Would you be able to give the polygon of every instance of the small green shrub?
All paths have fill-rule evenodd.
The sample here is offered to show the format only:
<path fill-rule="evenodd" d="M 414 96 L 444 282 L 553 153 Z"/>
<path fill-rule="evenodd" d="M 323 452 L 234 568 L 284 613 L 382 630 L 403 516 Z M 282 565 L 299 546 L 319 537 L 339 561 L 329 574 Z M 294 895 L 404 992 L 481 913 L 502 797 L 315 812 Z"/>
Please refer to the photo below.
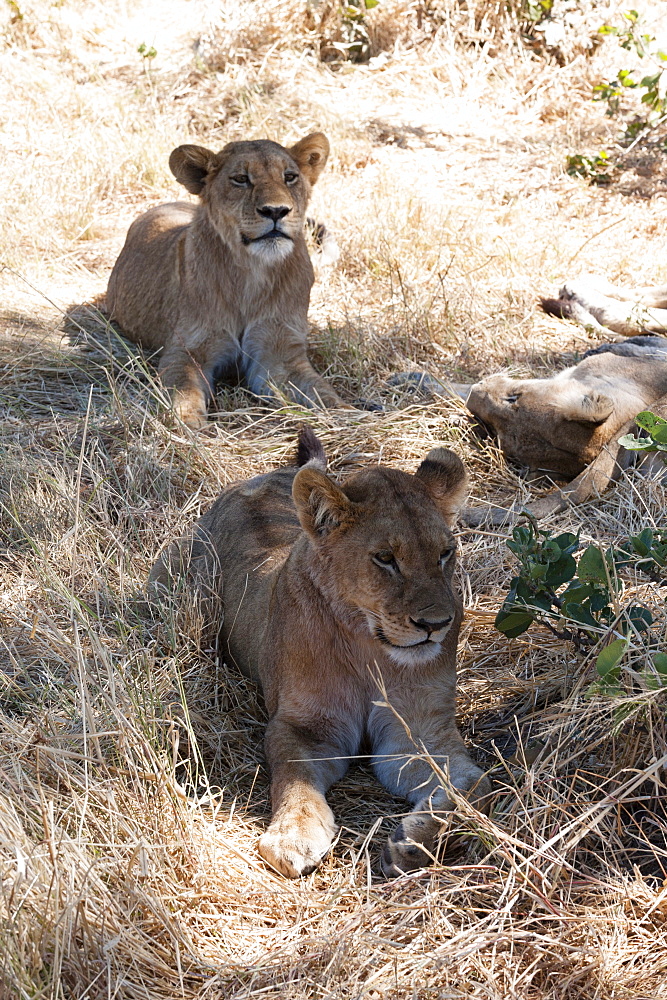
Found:
<path fill-rule="evenodd" d="M 621 69 L 613 80 L 602 81 L 593 87 L 593 100 L 606 102 L 608 115 L 615 116 L 623 111 L 624 99 L 631 90 L 641 93 L 640 101 L 645 111 L 623 126 L 621 141 L 628 145 L 636 136 L 663 123 L 667 114 L 667 75 L 667 53 L 657 46 L 655 36 L 643 31 L 639 14 L 635 9 L 623 12 L 623 22 L 620 26 L 606 24 L 597 29 L 600 36 L 614 36 L 623 49 L 636 53 L 639 58 L 652 64 L 650 72 L 637 79 L 634 70 Z M 593 155 L 571 154 L 566 159 L 566 173 L 587 179 L 594 184 L 606 184 L 610 182 L 614 164 L 605 150 Z"/>
<path fill-rule="evenodd" d="M 623 635 L 647 631 L 654 620 L 649 609 L 640 605 L 627 605 L 620 610 L 624 586 L 618 571 L 633 564 L 640 570 L 662 575 L 667 564 L 667 532 L 655 534 L 648 529 L 628 539 L 622 548 L 609 547 L 605 550 L 594 544 L 589 545 L 575 558 L 580 542 L 580 535 L 566 532 L 554 537 L 531 522 L 527 527 L 516 527 L 507 545 L 519 562 L 519 573 L 511 580 L 509 592 L 495 619 L 496 628 L 510 639 L 522 635 L 536 620 L 563 640 L 571 640 L 579 647 L 591 647 L 612 627 Z"/>
<path fill-rule="evenodd" d="M 568 155 L 566 159 L 566 171 L 569 175 L 582 177 L 597 185 L 610 184 L 612 165 L 607 151 L 602 150 L 593 156 L 586 156 L 582 154 L 576 154 Z"/>
<path fill-rule="evenodd" d="M 642 90 L 641 103 L 647 108 L 644 116 L 626 127 L 626 132 L 631 137 L 663 117 L 667 112 L 667 96 L 662 78 L 663 74 L 667 68 L 667 53 L 658 47 L 654 36 L 642 31 L 640 16 L 636 10 L 629 10 L 622 13 L 626 23 L 621 26 L 604 25 L 598 30 L 601 35 L 616 36 L 622 49 L 636 52 L 640 59 L 646 59 L 653 63 L 652 72 L 637 80 L 631 70 L 620 70 L 615 79 L 598 84 L 594 89 L 594 100 L 606 101 L 608 115 L 618 114 L 622 107 L 622 99 L 626 91 L 630 89 Z"/>

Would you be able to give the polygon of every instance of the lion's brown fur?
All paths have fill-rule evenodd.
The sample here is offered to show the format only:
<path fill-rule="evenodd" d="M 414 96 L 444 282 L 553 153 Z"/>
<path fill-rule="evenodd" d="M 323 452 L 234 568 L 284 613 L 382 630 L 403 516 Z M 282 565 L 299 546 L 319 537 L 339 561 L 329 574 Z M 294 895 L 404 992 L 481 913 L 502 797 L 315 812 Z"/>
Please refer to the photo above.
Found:
<path fill-rule="evenodd" d="M 266 753 L 272 776 L 273 818 L 259 845 L 263 857 L 286 876 L 297 876 L 313 870 L 330 847 L 336 827 L 324 793 L 347 769 L 350 758 L 363 751 L 372 754 L 377 777 L 394 793 L 405 796 L 415 807 L 390 840 L 385 853 L 385 871 L 392 873 L 429 863 L 442 822 L 432 814 L 452 809 L 452 802 L 431 767 L 415 754 L 425 748 L 448 774 L 452 784 L 478 802 L 489 790 L 488 782 L 469 757 L 455 723 L 456 647 L 463 606 L 453 580 L 455 556 L 451 525 L 466 493 L 466 473 L 458 457 L 444 449 L 431 450 L 414 475 L 378 466 L 356 473 L 341 487 L 324 474 L 318 439 L 301 440 L 303 466 L 280 469 L 227 488 L 189 536 L 168 548 L 153 568 L 150 585 L 156 595 L 172 589 L 176 578 L 186 578 L 200 593 L 217 591 L 225 607 L 218 641 L 224 658 L 260 681 L 270 718 L 266 736 Z"/>
<path fill-rule="evenodd" d="M 236 368 L 256 395 L 270 397 L 277 386 L 301 403 L 340 406 L 338 395 L 313 369 L 306 355 L 307 315 L 313 272 L 304 237 L 305 214 L 310 192 L 326 162 L 330 146 L 325 136 L 315 132 L 288 149 L 268 140 L 229 143 L 217 154 L 200 146 L 184 145 L 173 151 L 169 161 L 173 173 L 189 192 L 199 195 L 199 204 L 177 202 L 152 208 L 133 223 L 110 278 L 106 298 L 106 309 L 127 336 L 152 352 L 159 352 L 159 371 L 163 382 L 173 393 L 175 410 L 186 424 L 195 428 L 205 425 L 207 406 L 216 378 L 227 369 Z"/>

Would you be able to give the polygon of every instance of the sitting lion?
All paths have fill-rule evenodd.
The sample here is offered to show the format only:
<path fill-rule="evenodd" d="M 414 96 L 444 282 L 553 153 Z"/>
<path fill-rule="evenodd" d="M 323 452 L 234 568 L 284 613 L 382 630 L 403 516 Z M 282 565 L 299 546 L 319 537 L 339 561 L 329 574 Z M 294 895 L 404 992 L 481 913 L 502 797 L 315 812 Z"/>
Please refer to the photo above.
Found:
<path fill-rule="evenodd" d="M 298 402 L 328 406 L 342 405 L 337 393 L 313 370 L 306 355 L 307 313 L 314 274 L 304 238 L 305 213 L 311 190 L 327 160 L 330 144 L 322 133 L 312 133 L 288 149 L 268 140 L 232 142 L 217 153 L 197 145 L 182 145 L 173 151 L 168 162 L 172 173 L 189 192 L 200 196 L 198 205 L 178 202 L 151 208 L 131 225 L 123 248 L 111 274 L 106 297 L 106 310 L 128 337 L 159 356 L 159 371 L 163 384 L 172 391 L 174 409 L 185 424 L 195 429 L 205 425 L 207 405 L 217 378 L 228 368 L 238 368 L 253 393 L 269 398 L 278 386 Z"/>
<path fill-rule="evenodd" d="M 430 863 L 447 812 L 455 808 L 441 777 L 479 806 L 490 791 L 489 781 L 469 756 L 455 723 L 456 649 L 463 604 L 453 581 L 457 547 L 450 527 L 465 496 L 467 478 L 463 463 L 450 451 L 437 447 L 426 456 L 414 475 L 379 466 L 353 474 L 341 488 L 327 476 L 323 447 L 311 431 L 301 431 L 298 457 L 299 467 L 284 468 L 228 487 L 189 535 L 167 548 L 150 572 L 151 592 L 160 600 L 179 580 L 209 600 L 215 592 L 225 605 L 219 638 L 224 657 L 261 683 L 269 715 L 265 746 L 271 777 L 272 821 L 258 843 L 261 854 L 276 870 L 291 878 L 311 873 L 327 853 L 338 828 L 324 795 L 358 753 L 371 753 L 376 776 L 392 793 L 406 797 L 414 807 L 389 839 L 382 864 L 388 876 Z"/>
<path fill-rule="evenodd" d="M 563 318 L 571 318 L 586 326 L 605 332 L 611 331 L 627 337 L 642 333 L 667 333 L 667 286 L 650 286 L 622 289 L 598 277 L 585 276 L 577 280 L 568 282 L 561 288 L 558 299 L 541 299 L 541 306 L 545 312 Z"/>
<path fill-rule="evenodd" d="M 530 509 L 535 516 L 542 516 L 565 508 L 568 503 L 581 503 L 596 492 L 601 492 L 629 463 L 631 454 L 619 445 L 618 438 L 634 429 L 633 419 L 644 408 L 667 417 L 667 339 L 653 336 L 638 336 L 619 344 L 603 345 L 587 353 L 582 361 L 549 378 L 519 379 L 501 374 L 490 376 L 469 388 L 466 401 L 467 408 L 494 432 L 505 455 L 533 472 L 546 473 L 557 479 L 572 480 L 568 486 L 538 501 Z"/>

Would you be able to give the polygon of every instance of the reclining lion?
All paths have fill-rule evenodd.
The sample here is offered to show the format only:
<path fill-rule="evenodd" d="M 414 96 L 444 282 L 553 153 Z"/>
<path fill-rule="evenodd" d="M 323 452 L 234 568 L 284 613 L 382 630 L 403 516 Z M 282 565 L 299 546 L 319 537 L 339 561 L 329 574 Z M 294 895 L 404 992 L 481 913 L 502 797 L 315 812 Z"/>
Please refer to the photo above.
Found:
<path fill-rule="evenodd" d="M 151 592 L 159 599 L 180 580 L 206 598 L 221 595 L 225 608 L 219 638 L 224 657 L 261 683 L 269 715 L 265 746 L 271 777 L 272 820 L 259 842 L 260 854 L 278 871 L 291 878 L 313 872 L 329 849 L 337 829 L 324 795 L 358 753 L 370 753 L 377 777 L 392 793 L 406 797 L 413 807 L 386 844 L 382 868 L 389 875 L 430 864 L 446 813 L 455 808 L 440 775 L 419 753 L 425 751 L 456 789 L 480 806 L 491 786 L 469 755 L 455 724 L 456 648 L 463 607 L 453 579 L 457 547 L 450 527 L 465 496 L 467 481 L 463 463 L 450 451 L 440 448 L 430 451 L 414 475 L 378 466 L 354 474 L 341 488 L 325 475 L 326 462 L 320 442 L 310 431 L 301 433 L 297 467 L 285 468 L 228 487 L 195 526 L 191 536 L 167 547 L 150 574 Z"/>
<path fill-rule="evenodd" d="M 457 395 L 464 399 L 470 412 L 495 434 L 505 456 L 535 474 L 547 474 L 557 480 L 571 480 L 568 484 L 525 508 L 535 516 L 543 517 L 601 493 L 631 462 L 634 456 L 619 445 L 619 437 L 636 430 L 633 418 L 644 409 L 650 409 L 667 418 L 667 340 L 656 336 L 638 336 L 617 344 L 603 345 L 587 353 L 582 361 L 548 378 L 521 379 L 504 374 L 492 375 L 473 385 L 440 382 L 428 374 L 416 372 L 394 376 L 391 383 L 449 396 Z M 503 508 L 477 507 L 464 509 L 462 519 L 471 526 L 486 521 L 503 523 L 511 512 Z"/>
<path fill-rule="evenodd" d="M 177 180 L 200 199 L 198 205 L 179 202 L 153 207 L 131 225 L 123 248 L 109 279 L 105 309 L 128 337 L 150 351 L 159 352 L 159 371 L 163 384 L 172 391 L 174 409 L 186 426 L 202 428 L 216 379 L 227 369 L 237 367 L 252 392 L 264 398 L 279 387 L 298 402 L 328 406 L 342 405 L 337 393 L 313 369 L 306 355 L 307 313 L 314 276 L 304 237 L 305 213 L 311 190 L 327 160 L 330 144 L 322 133 L 312 133 L 288 149 L 268 140 L 232 142 L 216 153 L 197 145 L 181 145 L 170 154 L 169 166 Z"/>
<path fill-rule="evenodd" d="M 667 417 L 667 339 L 650 336 L 638 336 L 619 344 L 603 345 L 589 352 L 579 364 L 565 369 L 550 378 L 520 379 L 501 374 L 491 376 L 468 388 L 466 403 L 469 410 L 495 433 L 505 455 L 535 473 L 546 473 L 560 480 L 570 480 L 569 485 L 536 502 L 528 508 L 537 518 L 562 510 L 570 503 L 579 503 L 600 492 L 629 465 L 633 455 L 618 445 L 619 437 L 635 430 L 634 417 L 645 408 Z M 475 519 L 468 509 L 468 524 Z"/>

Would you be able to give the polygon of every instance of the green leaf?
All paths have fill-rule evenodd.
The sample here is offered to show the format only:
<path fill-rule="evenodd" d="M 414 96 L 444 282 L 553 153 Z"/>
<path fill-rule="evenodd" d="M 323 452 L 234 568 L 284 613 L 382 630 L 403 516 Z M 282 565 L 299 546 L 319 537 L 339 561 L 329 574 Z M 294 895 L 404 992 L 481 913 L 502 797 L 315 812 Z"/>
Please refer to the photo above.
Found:
<path fill-rule="evenodd" d="M 653 533 L 650 528 L 645 528 L 637 536 L 630 536 L 630 541 L 635 551 L 638 555 L 646 557 L 649 553 L 653 545 L 654 538 Z"/>
<path fill-rule="evenodd" d="M 590 545 L 583 553 L 579 560 L 578 571 L 579 578 L 584 581 L 594 581 L 602 584 L 606 584 L 608 578 L 604 558 L 599 548 L 594 545 Z"/>
<path fill-rule="evenodd" d="M 619 444 L 627 450 L 641 451 L 642 450 L 649 450 L 654 446 L 649 438 L 638 438 L 631 434 L 627 434 L 619 437 Z"/>
<path fill-rule="evenodd" d="M 609 594 L 606 588 L 604 592 L 597 592 L 591 595 L 589 603 L 591 612 L 600 614 L 599 613 L 609 606 Z"/>
<path fill-rule="evenodd" d="M 515 542 L 521 545 L 526 545 L 533 537 L 532 529 L 521 527 L 516 527 L 513 531 L 513 538 Z"/>
<path fill-rule="evenodd" d="M 592 595 L 593 591 L 593 587 L 590 583 L 582 584 L 576 579 L 565 591 L 563 595 L 564 602 L 568 602 L 581 603 Z"/>
<path fill-rule="evenodd" d="M 644 430 L 652 434 L 654 430 L 662 425 L 667 426 L 667 421 L 653 413 L 652 411 L 647 410 L 645 411 L 641 411 L 635 418 L 635 423 Z"/>
<path fill-rule="evenodd" d="M 632 76 L 631 71 L 627 70 L 619 70 L 618 77 L 619 81 L 623 87 L 632 88 L 639 86 Z"/>
<path fill-rule="evenodd" d="M 652 615 L 648 608 L 640 606 L 632 606 L 626 609 L 626 613 L 629 620 L 638 631 L 647 631 L 654 620 Z"/>
<path fill-rule="evenodd" d="M 576 563 L 574 557 L 570 554 L 565 554 L 556 562 L 550 567 L 544 582 L 554 590 L 572 579 L 576 572 Z"/>
<path fill-rule="evenodd" d="M 545 594 L 533 594 L 526 602 L 527 607 L 531 609 L 535 608 L 549 614 L 552 610 L 552 602 L 551 597 Z"/>
<path fill-rule="evenodd" d="M 622 688 L 617 684 L 607 684 L 601 683 L 598 689 L 599 693 L 608 697 L 617 697 L 623 694 Z"/>
<path fill-rule="evenodd" d="M 628 640 L 620 638 L 613 641 L 609 644 L 601 651 L 596 660 L 596 668 L 599 675 L 603 678 L 608 679 L 608 675 L 616 668 L 627 648 L 628 644 Z"/>
<path fill-rule="evenodd" d="M 566 603 L 562 609 L 562 613 L 565 617 L 582 625 L 599 629 L 600 623 L 592 616 L 588 610 L 581 605 L 576 603 Z"/>
<path fill-rule="evenodd" d="M 570 554 L 575 551 L 579 544 L 579 534 L 575 534 L 567 532 L 556 536 L 555 541 L 563 554 Z"/>
<path fill-rule="evenodd" d="M 509 611 L 504 611 L 502 608 L 498 613 L 495 620 L 495 627 L 508 638 L 516 638 L 528 629 L 534 620 L 534 615 L 527 611 L 521 611 L 517 610 Z"/>
<path fill-rule="evenodd" d="M 542 546 L 542 557 L 547 559 L 550 562 L 555 562 L 559 560 L 562 554 L 559 546 L 555 539 L 547 539 Z"/>
<path fill-rule="evenodd" d="M 653 654 L 653 665 L 656 670 L 657 671 L 662 674 L 667 674 L 667 654 L 660 652 Z"/>
<path fill-rule="evenodd" d="M 643 77 L 640 82 L 640 86 L 648 88 L 655 88 L 659 81 L 662 74 L 662 69 L 655 74 Z"/>

